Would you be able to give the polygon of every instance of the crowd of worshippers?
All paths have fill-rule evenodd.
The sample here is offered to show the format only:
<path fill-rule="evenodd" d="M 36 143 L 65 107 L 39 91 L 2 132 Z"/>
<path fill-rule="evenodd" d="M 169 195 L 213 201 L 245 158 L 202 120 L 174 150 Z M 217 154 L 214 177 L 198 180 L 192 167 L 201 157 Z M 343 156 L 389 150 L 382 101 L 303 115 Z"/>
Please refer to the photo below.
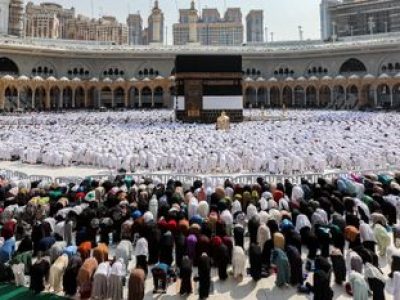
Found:
<path fill-rule="evenodd" d="M 200 299 L 206 299 L 213 289 L 212 267 L 217 270 L 219 280 L 224 281 L 230 278 L 240 281 L 249 276 L 255 281 L 274 275 L 276 287 L 292 286 L 299 293 L 313 294 L 315 299 L 328 300 L 334 297 L 333 284 L 342 285 L 342 289 L 358 300 L 366 300 L 372 294 L 375 300 L 385 299 L 385 286 L 388 280 L 393 280 L 395 300 L 400 299 L 400 241 L 400 228 L 396 225 L 400 207 L 400 174 L 370 174 L 362 176 L 352 175 L 339 177 L 330 181 L 321 178 L 316 182 L 303 181 L 297 185 L 287 181 L 275 184 L 258 178 L 256 184 L 247 185 L 226 181 L 213 188 L 198 181 L 189 184 L 171 180 L 165 183 L 144 178 L 135 180 L 128 175 L 119 175 L 112 181 L 100 181 L 87 178 L 79 184 L 62 184 L 0 179 L 0 192 L 1 214 L 0 281 L 29 286 L 36 294 L 43 291 L 62 292 L 67 296 L 79 295 L 80 299 L 123 299 L 124 286 L 128 288 L 128 300 L 144 299 L 146 278 L 153 278 L 153 293 L 165 293 L 171 282 L 178 281 L 180 295 L 190 295 L 197 284 Z M 380 257 L 386 257 L 390 267 L 389 275 L 381 271 Z"/>

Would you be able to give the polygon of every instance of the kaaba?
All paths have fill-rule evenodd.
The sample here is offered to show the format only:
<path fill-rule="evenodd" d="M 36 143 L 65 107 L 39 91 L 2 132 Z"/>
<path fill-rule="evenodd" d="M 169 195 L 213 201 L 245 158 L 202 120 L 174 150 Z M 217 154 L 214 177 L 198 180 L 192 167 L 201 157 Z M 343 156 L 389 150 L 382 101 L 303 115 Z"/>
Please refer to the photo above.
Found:
<path fill-rule="evenodd" d="M 242 70 L 242 57 L 237 55 L 177 55 L 175 62 L 176 97 L 176 106 L 175 110 L 177 119 L 186 122 L 215 123 L 217 119 L 223 111 L 229 116 L 231 122 L 243 122 L 243 116 Z"/>

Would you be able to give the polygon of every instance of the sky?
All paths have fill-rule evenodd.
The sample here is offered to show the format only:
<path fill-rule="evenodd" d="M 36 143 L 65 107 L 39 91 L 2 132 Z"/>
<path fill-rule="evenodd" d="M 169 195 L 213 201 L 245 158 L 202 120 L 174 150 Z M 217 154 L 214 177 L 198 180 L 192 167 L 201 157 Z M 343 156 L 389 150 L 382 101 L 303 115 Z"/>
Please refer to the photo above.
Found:
<path fill-rule="evenodd" d="M 269 32 L 274 32 L 274 41 L 295 40 L 299 39 L 299 35 L 298 26 L 302 26 L 303 30 L 304 39 L 319 39 L 320 35 L 319 6 L 320 0 L 195 0 L 196 8 L 218 8 L 222 16 L 226 7 L 240 7 L 244 18 L 250 9 L 264 9 L 264 22 L 267 27 Z M 57 3 L 69 8 L 73 6 L 76 10 L 76 14 L 82 14 L 92 17 L 98 17 L 101 15 L 115 15 L 119 21 L 125 23 L 128 13 L 133 13 L 140 12 L 145 23 L 155 0 L 45 0 L 49 2 Z M 159 0 L 159 6 L 163 10 L 168 33 L 167 35 L 170 44 L 172 40 L 172 24 L 178 22 L 178 8 L 190 8 L 190 0 Z M 34 3 L 45 2 L 38 0 L 33 0 Z"/>

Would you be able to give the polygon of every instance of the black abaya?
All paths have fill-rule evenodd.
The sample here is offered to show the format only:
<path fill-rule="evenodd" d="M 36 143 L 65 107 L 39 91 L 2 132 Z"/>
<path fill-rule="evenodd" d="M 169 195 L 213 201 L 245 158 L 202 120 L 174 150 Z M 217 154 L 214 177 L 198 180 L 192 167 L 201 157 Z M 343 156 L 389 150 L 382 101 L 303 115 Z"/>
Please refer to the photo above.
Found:
<path fill-rule="evenodd" d="M 186 294 L 191 294 L 192 292 L 192 264 L 191 260 L 187 257 L 183 257 L 181 262 L 180 275 L 181 282 L 180 293 L 181 295 Z"/>
<path fill-rule="evenodd" d="M 250 274 L 254 281 L 257 281 L 261 279 L 262 273 L 262 255 L 261 248 L 256 244 L 252 244 L 250 247 L 249 251 L 250 269 Z"/>
<path fill-rule="evenodd" d="M 210 290 L 211 281 L 211 277 L 210 273 L 211 269 L 211 262 L 210 258 L 206 255 L 201 255 L 201 256 L 198 261 L 198 265 L 199 285 L 199 297 L 200 299 L 204 299 L 208 298 Z"/>

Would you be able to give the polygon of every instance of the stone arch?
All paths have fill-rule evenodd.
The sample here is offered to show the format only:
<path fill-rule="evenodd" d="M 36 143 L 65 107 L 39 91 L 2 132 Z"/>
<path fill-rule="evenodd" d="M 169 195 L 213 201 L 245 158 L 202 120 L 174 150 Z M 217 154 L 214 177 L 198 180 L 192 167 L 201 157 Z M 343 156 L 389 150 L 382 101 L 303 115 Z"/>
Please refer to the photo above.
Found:
<path fill-rule="evenodd" d="M 359 101 L 358 96 L 358 87 L 355 85 L 351 85 L 346 88 L 346 98 L 345 109 L 349 109 L 354 107 L 358 105 Z"/>
<path fill-rule="evenodd" d="M 75 91 L 75 108 L 82 109 L 80 108 L 85 108 L 85 91 L 82 86 L 78 86 Z"/>
<path fill-rule="evenodd" d="M 73 93 L 72 88 L 68 86 L 63 89 L 63 95 L 62 108 L 65 109 L 69 109 L 73 108 Z"/>
<path fill-rule="evenodd" d="M 60 98 L 61 92 L 59 87 L 55 86 L 53 86 L 50 90 L 50 109 L 55 110 L 59 108 L 60 106 Z"/>
<path fill-rule="evenodd" d="M 298 107 L 304 107 L 305 103 L 305 91 L 303 87 L 301 86 L 296 86 L 294 89 L 294 107 L 300 108 Z"/>
<path fill-rule="evenodd" d="M 392 92 L 393 96 L 393 100 L 392 107 L 393 108 L 399 109 L 400 107 L 400 83 L 393 86 Z"/>
<path fill-rule="evenodd" d="M 93 75 L 92 68 L 86 64 L 79 62 L 80 63 L 75 63 L 71 64 L 67 67 L 66 74 L 67 72 L 69 78 L 71 79 L 77 77 L 83 79 L 88 79 Z"/>
<path fill-rule="evenodd" d="M 285 86 L 282 91 L 282 100 L 286 107 L 293 107 L 293 93 L 292 88 L 288 87 L 290 86 Z"/>
<path fill-rule="evenodd" d="M 114 107 L 121 108 L 125 107 L 125 92 L 123 88 L 121 87 L 119 87 L 114 90 Z"/>
<path fill-rule="evenodd" d="M 108 86 L 106 86 L 102 88 L 100 94 L 100 105 L 101 107 L 112 108 L 113 106 L 112 100 L 113 96 L 112 95 L 112 91 L 110 87 Z"/>
<path fill-rule="evenodd" d="M 6 57 L 0 57 L 0 75 L 7 75 L 18 76 L 19 74 L 19 69 L 16 63 L 12 60 Z"/>
<path fill-rule="evenodd" d="M 37 87 L 34 92 L 34 106 L 33 104 L 34 109 L 40 111 L 45 109 L 46 107 L 46 91 L 44 87 L 40 86 L 41 87 Z"/>
<path fill-rule="evenodd" d="M 90 87 L 87 92 L 87 102 L 86 107 L 92 109 L 97 108 L 101 106 L 99 99 L 99 90 L 95 87 Z"/>
<path fill-rule="evenodd" d="M 364 107 L 368 107 L 371 108 L 375 106 L 374 101 L 374 96 L 375 92 L 372 86 L 373 85 L 368 84 L 366 85 L 364 85 L 361 89 L 361 97 L 360 102 L 361 100 L 361 105 L 359 106 L 366 108 Z"/>
<path fill-rule="evenodd" d="M 304 75 L 307 76 L 324 76 L 328 74 L 328 68 L 322 63 L 318 61 L 313 61 L 309 63 L 304 72 Z"/>
<path fill-rule="evenodd" d="M 164 92 L 162 87 L 161 86 L 157 86 L 154 90 L 154 107 L 158 108 L 162 108 L 164 105 L 163 100 Z"/>
<path fill-rule="evenodd" d="M 256 107 L 257 101 L 256 92 L 256 88 L 251 86 L 250 86 L 245 89 L 245 107 L 249 108 L 250 107 Z"/>
<path fill-rule="evenodd" d="M 257 102 L 259 107 L 264 107 L 264 109 L 267 105 L 267 94 L 268 92 L 266 88 L 265 87 L 261 87 L 258 89 L 257 96 Z"/>
<path fill-rule="evenodd" d="M 340 74 L 345 74 L 350 75 L 356 73 L 366 73 L 367 71 L 366 65 L 361 61 L 358 59 L 354 58 L 350 58 L 343 63 L 340 68 L 339 71 Z"/>
<path fill-rule="evenodd" d="M 270 104 L 272 108 L 280 108 L 281 106 L 280 95 L 280 91 L 278 87 L 276 86 L 272 86 L 270 90 Z"/>
<path fill-rule="evenodd" d="M 101 73 L 99 77 L 102 78 L 108 77 L 110 78 L 114 78 L 123 77 L 126 75 L 125 66 L 121 64 L 106 64 L 102 69 Z"/>
<path fill-rule="evenodd" d="M 306 89 L 306 108 L 313 108 L 317 107 L 317 91 L 315 87 L 316 86 L 308 86 Z"/>
<path fill-rule="evenodd" d="M 389 108 L 391 107 L 391 91 L 390 87 L 386 84 L 381 84 L 377 86 L 377 105 L 378 107 Z"/>
<path fill-rule="evenodd" d="M 19 100 L 20 98 L 20 108 L 29 110 L 33 108 L 32 105 L 32 101 L 33 91 L 30 87 L 26 86 L 20 89 Z"/>
<path fill-rule="evenodd" d="M 53 76 L 57 76 L 57 74 L 56 69 L 54 64 L 46 60 L 44 61 L 40 61 L 36 63 L 31 72 L 32 74 L 32 76 L 39 76 L 44 77 Z"/>
<path fill-rule="evenodd" d="M 133 86 L 129 89 L 128 94 L 128 106 L 131 108 L 137 108 L 139 105 L 139 90 L 135 87 Z"/>
<path fill-rule="evenodd" d="M 331 89 L 328 87 L 330 86 L 323 85 L 325 86 L 321 86 L 319 90 L 319 107 L 325 108 L 326 107 L 327 107 L 330 102 L 331 98 Z"/>
<path fill-rule="evenodd" d="M 176 95 L 176 88 L 175 86 L 171 86 L 169 89 L 170 96 L 170 100 L 169 107 L 171 108 L 175 107 Z"/>
<path fill-rule="evenodd" d="M 283 63 L 278 65 L 274 68 L 274 76 L 277 77 L 283 77 L 294 76 L 295 72 L 294 72 L 293 68 L 292 68 L 288 65 Z"/>
<path fill-rule="evenodd" d="M 152 106 L 152 92 L 150 87 L 146 86 L 142 88 L 141 93 L 142 107 L 147 108 L 151 108 Z"/>
<path fill-rule="evenodd" d="M 18 90 L 13 86 L 8 86 L 5 90 L 4 94 L 5 96 L 4 110 L 7 111 L 12 112 L 18 109 Z"/>

